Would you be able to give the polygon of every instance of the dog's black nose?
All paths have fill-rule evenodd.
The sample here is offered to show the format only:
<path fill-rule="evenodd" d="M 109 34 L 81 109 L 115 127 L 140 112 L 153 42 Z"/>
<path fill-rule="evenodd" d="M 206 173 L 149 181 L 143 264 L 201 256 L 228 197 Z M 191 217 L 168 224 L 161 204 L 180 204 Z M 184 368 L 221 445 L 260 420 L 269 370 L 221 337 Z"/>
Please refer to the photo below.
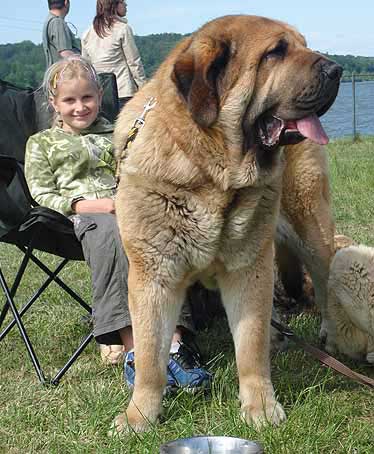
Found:
<path fill-rule="evenodd" d="M 322 65 L 322 71 L 332 80 L 336 80 L 341 78 L 343 71 L 343 67 L 338 64 L 334 62 L 326 59 Z"/>

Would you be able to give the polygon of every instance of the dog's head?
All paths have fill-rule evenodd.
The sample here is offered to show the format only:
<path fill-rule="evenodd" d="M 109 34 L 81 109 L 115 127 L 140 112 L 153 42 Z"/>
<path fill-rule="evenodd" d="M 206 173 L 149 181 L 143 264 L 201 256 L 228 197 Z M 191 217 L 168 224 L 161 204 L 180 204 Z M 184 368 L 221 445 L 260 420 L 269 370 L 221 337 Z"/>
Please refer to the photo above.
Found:
<path fill-rule="evenodd" d="M 205 25 L 187 40 L 176 56 L 172 76 L 174 82 L 194 121 L 202 128 L 210 128 L 217 122 L 231 122 L 240 126 L 240 130 L 243 135 L 243 145 L 247 150 L 257 143 L 263 150 L 273 149 L 280 145 L 298 142 L 307 137 L 320 144 L 325 144 L 328 140 L 318 118 L 328 110 L 334 101 L 338 91 L 342 68 L 322 55 L 307 48 L 305 40 L 295 29 L 281 22 L 254 16 L 227 16 L 215 20 Z"/>

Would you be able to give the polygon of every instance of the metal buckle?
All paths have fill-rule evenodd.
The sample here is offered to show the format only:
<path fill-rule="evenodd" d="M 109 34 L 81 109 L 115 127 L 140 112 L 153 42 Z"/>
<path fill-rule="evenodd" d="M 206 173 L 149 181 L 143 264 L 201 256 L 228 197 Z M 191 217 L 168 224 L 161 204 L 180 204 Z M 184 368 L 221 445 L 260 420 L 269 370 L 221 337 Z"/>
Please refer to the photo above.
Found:
<path fill-rule="evenodd" d="M 140 129 L 144 126 L 145 122 L 145 117 L 148 111 L 153 109 L 156 106 L 157 102 L 156 98 L 152 97 L 150 97 L 144 106 L 144 109 L 142 113 L 139 117 L 137 117 L 134 123 L 134 127 L 136 127 Z"/>

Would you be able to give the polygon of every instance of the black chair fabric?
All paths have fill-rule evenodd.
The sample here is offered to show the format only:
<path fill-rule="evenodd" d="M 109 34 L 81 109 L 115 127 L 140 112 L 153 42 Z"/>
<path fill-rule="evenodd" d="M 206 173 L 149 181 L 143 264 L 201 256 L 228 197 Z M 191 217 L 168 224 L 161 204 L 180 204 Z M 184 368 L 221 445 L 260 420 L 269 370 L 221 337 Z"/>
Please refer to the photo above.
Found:
<path fill-rule="evenodd" d="M 114 73 L 98 73 L 99 80 L 103 90 L 103 94 L 101 110 L 101 114 L 107 118 L 110 122 L 114 123 L 118 115 L 119 111 L 118 93 L 117 82 L 116 77 Z"/>
<path fill-rule="evenodd" d="M 32 88 L 21 88 L 7 82 L 0 80 L 0 153 L 6 156 L 10 156 L 14 158 L 19 162 L 24 163 L 24 155 L 25 145 L 29 137 L 37 131 L 35 119 L 35 106 Z"/>

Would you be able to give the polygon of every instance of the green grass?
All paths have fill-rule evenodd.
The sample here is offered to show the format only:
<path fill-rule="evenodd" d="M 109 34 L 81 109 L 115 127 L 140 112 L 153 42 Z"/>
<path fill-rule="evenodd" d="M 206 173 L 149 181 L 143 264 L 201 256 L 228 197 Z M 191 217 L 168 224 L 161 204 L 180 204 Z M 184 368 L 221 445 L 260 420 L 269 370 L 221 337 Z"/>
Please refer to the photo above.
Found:
<path fill-rule="evenodd" d="M 157 454 L 162 443 L 173 439 L 200 434 L 229 435 L 258 440 L 263 444 L 266 453 L 305 453 L 370 454 L 374 452 L 374 436 L 373 391 L 348 380 L 325 368 L 293 346 L 288 352 L 278 354 L 272 358 L 272 373 L 275 389 L 287 412 L 288 420 L 278 428 L 267 427 L 257 432 L 240 420 L 237 394 L 237 378 L 231 338 L 225 321 L 220 321 L 208 332 L 202 332 L 197 339 L 206 358 L 211 358 L 211 367 L 215 374 L 212 392 L 210 396 L 181 394 L 165 399 L 163 422 L 147 434 L 108 438 L 107 431 L 113 417 L 125 408 L 129 395 L 122 383 L 122 371 L 120 367 L 105 367 L 101 364 L 96 345 L 92 343 L 63 379 L 59 387 L 42 387 L 37 380 L 18 332 L 14 330 L 0 345 L 0 453 L 100 453 Z M 348 141 L 337 141 L 328 145 L 334 210 L 338 232 L 346 234 L 359 242 L 374 245 L 374 139 L 365 138 L 353 144 Z M 31 313 L 26 315 L 24 320 L 38 352 L 42 354 L 47 373 L 52 375 L 88 330 L 79 320 L 85 313 L 74 304 L 56 286 L 52 285 Z M 90 298 L 90 286 L 88 269 L 84 263 L 72 263 L 64 273 L 66 280 L 86 298 Z M 303 314 L 291 320 L 292 328 L 312 342 L 316 342 L 319 322 L 314 316 Z M 1 244 L 0 261 L 8 276 L 15 271 L 19 255 L 12 246 Z M 19 300 L 33 293 L 32 289 L 39 284 L 42 276 L 34 266 L 30 266 L 26 285 L 19 289 Z M 373 368 L 341 359 L 356 370 L 374 377 Z M 55 263 L 55 258 L 42 256 Z"/>
<path fill-rule="evenodd" d="M 331 189 L 333 198 L 333 204 L 337 228 L 338 232 L 346 234 L 358 242 L 370 245 L 374 245 L 374 204 L 373 200 L 374 182 L 374 138 L 359 139 L 359 140 L 352 144 L 349 140 L 332 142 L 328 147 L 330 159 Z"/>

